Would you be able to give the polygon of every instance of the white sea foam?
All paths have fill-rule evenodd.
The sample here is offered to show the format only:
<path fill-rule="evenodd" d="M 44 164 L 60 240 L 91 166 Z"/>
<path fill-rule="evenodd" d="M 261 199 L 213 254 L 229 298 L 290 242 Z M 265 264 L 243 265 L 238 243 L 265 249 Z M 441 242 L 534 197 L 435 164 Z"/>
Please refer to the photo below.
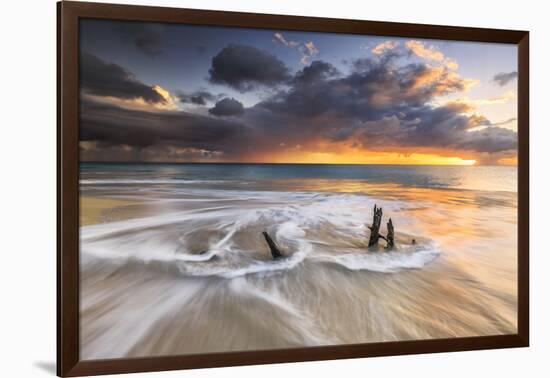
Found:
<path fill-rule="evenodd" d="M 370 253 L 361 245 L 352 249 L 348 246 L 345 251 L 331 249 L 331 242 L 325 238 L 348 240 L 353 239 L 362 240 L 365 236 L 365 224 L 369 223 L 373 200 L 363 195 L 311 193 L 269 192 L 272 205 L 266 206 L 263 200 L 265 193 L 249 192 L 251 197 L 261 198 L 256 208 L 247 201 L 247 207 L 233 206 L 206 207 L 200 210 L 181 211 L 144 218 L 140 218 L 81 227 L 82 254 L 94 259 L 125 261 L 147 263 L 162 263 L 170 265 L 182 274 L 190 276 L 216 276 L 231 278 L 252 274 L 271 273 L 293 269 L 305 261 L 313 263 L 334 263 L 351 270 L 368 270 L 380 272 L 395 272 L 403 269 L 420 268 L 435 259 L 440 251 L 431 245 L 417 248 L 408 252 L 392 252 Z M 244 232 L 252 239 L 261 239 L 261 230 L 267 230 L 283 248 L 288 257 L 272 261 L 266 246 L 258 241 L 254 250 L 240 244 L 234 235 Z M 198 233 L 211 234 L 214 230 L 217 236 L 211 238 L 207 248 L 199 251 L 193 244 L 193 234 Z M 385 210 L 396 213 L 407 204 L 397 201 L 377 201 Z"/>
<path fill-rule="evenodd" d="M 411 251 L 390 251 L 366 253 L 350 253 L 338 255 L 319 254 L 311 258 L 315 261 L 336 264 L 344 267 L 350 270 L 364 270 L 376 272 L 388 273 L 397 272 L 404 269 L 419 269 L 430 263 L 440 255 L 440 250 L 434 246 L 421 246 Z"/>

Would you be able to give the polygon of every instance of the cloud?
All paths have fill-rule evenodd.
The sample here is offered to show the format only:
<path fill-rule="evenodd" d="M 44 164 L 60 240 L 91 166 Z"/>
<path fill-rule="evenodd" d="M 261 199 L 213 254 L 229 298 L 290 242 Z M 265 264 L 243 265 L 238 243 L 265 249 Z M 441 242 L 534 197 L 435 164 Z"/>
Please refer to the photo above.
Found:
<path fill-rule="evenodd" d="M 504 86 L 510 82 L 517 79 L 518 74 L 516 70 L 511 72 L 504 72 L 496 74 L 493 78 L 494 79 L 492 80 L 500 86 Z"/>
<path fill-rule="evenodd" d="M 460 75 L 445 63 L 445 58 L 439 63 L 422 61 L 404 62 L 408 55 L 389 49 L 375 57 L 359 59 L 349 63 L 350 71 L 345 74 L 328 62 L 316 59 L 291 77 L 285 66 L 276 76 L 247 65 L 251 61 L 268 61 L 259 68 L 273 64 L 273 56 L 254 48 L 230 44 L 213 59 L 211 79 L 240 90 L 268 86 L 274 89 L 254 106 L 246 108 L 236 99 L 224 98 L 209 109 L 200 108 L 201 114 L 181 111 L 155 111 L 123 108 L 85 97 L 81 107 L 81 143 L 83 158 L 89 159 L 111 156 L 115 159 L 136 159 L 186 161 L 254 161 L 259 154 L 265 157 L 283 151 L 295 154 L 351 148 L 363 151 L 429 151 L 445 156 L 457 156 L 458 152 L 482 162 L 496 162 L 513 157 L 517 150 L 517 132 L 506 125 L 513 120 L 496 123 L 474 112 L 475 108 L 469 101 L 455 101 L 444 104 L 438 104 L 449 96 L 463 95 L 475 82 Z M 91 59 L 94 74 L 105 71 L 106 78 L 86 81 L 85 90 L 98 96 L 115 96 L 132 99 L 156 96 L 147 101 L 170 103 L 160 87 L 144 85 L 122 67 Z M 190 93 L 178 93 L 178 99 L 186 103 L 214 102 L 214 96 L 208 90 Z M 488 103 L 496 103 L 510 97 L 507 91 L 501 96 L 482 100 Z M 234 70 L 224 71 L 222 63 L 227 63 Z M 141 91 L 127 89 L 136 85 Z M 236 63 L 237 57 L 247 63 Z M 245 67 L 240 71 L 234 71 L 235 67 Z"/>
<path fill-rule="evenodd" d="M 490 126 L 495 127 L 503 128 L 515 131 L 517 132 L 518 125 L 517 123 L 517 119 L 516 117 L 513 117 L 497 122 L 492 122 Z"/>
<path fill-rule="evenodd" d="M 515 91 L 507 91 L 501 95 L 493 97 L 482 99 L 471 99 L 467 97 L 462 97 L 454 99 L 448 103 L 462 104 L 470 109 L 467 111 L 474 111 L 478 106 L 487 105 L 496 105 L 508 103 L 516 98 L 516 94 Z"/>
<path fill-rule="evenodd" d="M 337 76 L 341 73 L 331 64 L 323 61 L 313 61 L 310 65 L 305 67 L 301 70 L 297 72 L 293 80 L 296 84 L 313 84 L 320 81 L 333 77 Z"/>
<path fill-rule="evenodd" d="M 423 42 L 415 40 L 410 40 L 405 43 L 405 45 L 411 52 L 420 57 L 431 59 L 429 60 L 441 61 L 445 58 L 444 54 L 438 50 L 435 46 L 426 46 Z"/>
<path fill-rule="evenodd" d="M 463 151 L 493 153 L 514 150 L 517 146 L 517 133 L 508 129 L 490 126 L 490 122 L 482 116 L 476 115 L 464 115 L 459 108 L 448 106 L 438 107 L 424 106 L 416 109 L 402 109 L 400 114 L 387 115 L 381 118 L 358 123 L 352 127 L 346 139 L 353 140 L 364 148 L 377 149 L 385 149 L 393 147 L 406 147 L 444 149 L 454 152 L 458 150 Z M 478 128 L 483 125 L 488 127 Z"/>
<path fill-rule="evenodd" d="M 176 96 L 181 103 L 189 103 L 197 105 L 206 105 L 207 102 L 212 102 L 216 100 L 216 96 L 208 91 L 204 90 L 199 90 L 201 91 L 197 91 L 190 93 L 186 93 L 182 91 L 177 92 Z"/>
<path fill-rule="evenodd" d="M 300 42 L 290 40 L 286 40 L 282 33 L 277 33 L 274 33 L 274 39 L 282 44 L 286 46 L 293 47 L 300 45 Z"/>
<path fill-rule="evenodd" d="M 81 159 L 89 161 L 127 161 L 168 162 L 218 162 L 226 156 L 222 151 L 194 148 L 195 147 L 183 147 L 172 145 L 157 145 L 142 147 L 138 147 L 126 144 L 114 145 L 103 145 L 96 142 L 80 142 L 80 151 Z"/>
<path fill-rule="evenodd" d="M 419 57 L 429 60 L 440 62 L 448 68 L 452 70 L 458 70 L 458 64 L 456 60 L 451 58 L 446 57 L 437 47 L 432 45 L 428 46 L 423 42 L 416 40 L 410 40 L 405 43 L 406 48 L 412 53 Z"/>
<path fill-rule="evenodd" d="M 480 105 L 485 105 L 502 104 L 507 103 L 512 100 L 515 99 L 516 95 L 515 91 L 507 91 L 501 95 L 485 99 L 477 100 L 476 103 Z"/>
<path fill-rule="evenodd" d="M 517 122 L 517 118 L 513 117 L 511 118 L 510 118 L 500 122 L 492 123 L 492 126 L 502 126 L 509 125 L 509 124 Z"/>
<path fill-rule="evenodd" d="M 244 109 L 243 104 L 236 100 L 232 98 L 224 98 L 216 103 L 214 107 L 208 110 L 209 113 L 216 116 L 232 116 L 241 115 L 244 113 Z"/>
<path fill-rule="evenodd" d="M 248 136 L 253 134 L 249 127 L 237 122 L 181 111 L 172 111 L 156 112 L 134 109 L 127 109 L 114 105 L 102 103 L 96 101 L 84 99 L 81 104 L 80 135 L 80 142 L 86 142 L 88 146 L 95 146 L 96 154 L 103 151 L 108 155 L 108 151 L 117 151 L 117 155 L 125 151 L 131 150 L 137 153 L 146 149 L 158 151 L 160 156 L 164 147 L 188 149 L 210 151 L 218 151 L 217 155 L 223 154 L 229 156 L 245 152 L 250 144 Z M 86 158 L 91 159 L 91 151 Z"/>
<path fill-rule="evenodd" d="M 154 85 L 153 88 L 163 99 L 161 103 L 152 104 L 155 109 L 169 110 L 173 110 L 177 108 L 176 104 L 178 100 L 177 97 L 173 96 L 168 90 L 159 85 Z"/>
<path fill-rule="evenodd" d="M 513 150 L 517 145 L 517 132 L 495 126 L 483 116 L 467 114 L 470 109 L 466 103 L 455 103 L 438 106 L 433 104 L 438 97 L 464 92 L 473 83 L 445 66 L 432 66 L 425 63 L 415 63 L 400 65 L 391 57 L 380 57 L 383 59 L 361 59 L 353 63 L 354 70 L 346 76 L 325 74 L 331 71 L 327 62 L 316 61 L 296 74 L 291 87 L 263 101 L 247 111 L 246 117 L 250 123 L 262 128 L 264 133 L 269 133 L 273 140 L 284 140 L 287 145 L 300 145 L 305 146 L 321 139 L 330 142 L 357 146 L 370 150 L 400 148 L 448 149 L 450 154 L 459 151 L 491 153 Z M 308 70 L 318 73 L 309 75 Z"/>
<path fill-rule="evenodd" d="M 458 63 L 455 59 L 449 58 L 445 58 L 444 63 L 449 69 L 453 70 L 457 70 L 459 67 Z"/>
<path fill-rule="evenodd" d="M 162 24 L 127 22 L 117 23 L 115 28 L 125 40 L 132 42 L 138 50 L 151 57 L 154 57 L 161 53 L 162 49 L 162 34 L 164 27 Z"/>
<path fill-rule="evenodd" d="M 144 160 L 157 161 L 218 159 L 222 156 L 233 156 L 241 154 L 252 144 L 248 141 L 253 132 L 249 127 L 241 123 L 219 119 L 214 117 L 176 110 L 175 102 L 179 99 L 160 85 L 149 86 L 141 82 L 131 73 L 121 66 L 106 62 L 90 54 L 83 53 L 81 57 L 81 86 L 82 94 L 80 108 L 80 137 L 82 157 L 86 160 Z M 206 98 L 214 100 L 215 96 L 206 91 L 199 91 L 183 96 L 185 100 L 199 102 Z M 216 107 L 214 113 L 221 115 L 237 114 L 239 110 L 232 102 L 233 108 L 222 102 Z"/>
<path fill-rule="evenodd" d="M 387 41 L 377 45 L 373 48 L 371 50 L 372 53 L 376 55 L 380 55 L 381 54 L 388 50 L 390 50 L 395 48 L 400 44 L 396 41 Z"/>
<path fill-rule="evenodd" d="M 315 56 L 319 54 L 319 51 L 312 41 L 309 41 L 298 47 L 299 51 L 301 52 L 302 56 L 300 60 L 300 63 L 304 65 L 308 64 L 311 59 Z"/>
<path fill-rule="evenodd" d="M 136 79 L 133 74 L 117 64 L 107 62 L 89 53 L 83 52 L 80 56 L 80 81 L 81 89 L 84 93 L 92 95 L 112 97 L 121 99 L 132 100 L 140 99 L 149 104 L 166 104 L 167 100 L 164 95 L 158 91 L 158 87 L 147 85 Z"/>
<path fill-rule="evenodd" d="M 286 39 L 282 33 L 278 32 L 274 34 L 273 42 L 274 41 L 281 44 L 287 47 L 295 49 L 300 53 L 300 63 L 303 65 L 307 65 L 315 56 L 319 54 L 319 50 L 312 41 L 303 42 Z"/>
<path fill-rule="evenodd" d="M 290 76 L 289 75 L 288 69 L 284 63 L 269 52 L 252 47 L 238 44 L 230 44 L 218 53 L 212 60 L 212 64 L 209 70 L 209 82 L 217 84 L 224 84 L 240 92 L 246 92 L 256 89 L 261 86 L 274 87 L 288 80 Z"/>

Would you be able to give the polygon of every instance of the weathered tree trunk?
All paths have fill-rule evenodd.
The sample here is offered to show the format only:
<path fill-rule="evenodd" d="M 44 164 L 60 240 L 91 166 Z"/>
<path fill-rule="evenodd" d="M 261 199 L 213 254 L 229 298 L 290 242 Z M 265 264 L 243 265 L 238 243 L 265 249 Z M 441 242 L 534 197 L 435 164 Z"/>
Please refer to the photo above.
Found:
<path fill-rule="evenodd" d="M 263 235 L 266 241 L 269 246 L 273 259 L 277 259 L 285 256 L 283 254 L 276 244 L 271 238 L 267 232 L 263 232 Z"/>
<path fill-rule="evenodd" d="M 378 240 L 380 237 L 379 231 L 382 217 L 382 210 L 381 208 L 377 208 L 376 204 L 374 207 L 374 211 L 373 220 L 372 226 L 369 227 L 370 231 L 370 236 L 368 246 L 370 247 L 378 244 Z"/>
<path fill-rule="evenodd" d="M 395 245 L 394 236 L 394 227 L 391 218 L 389 220 L 387 224 L 387 236 L 380 235 L 380 226 L 382 218 L 383 213 L 382 208 L 378 208 L 375 204 L 372 226 L 367 227 L 370 229 L 369 247 L 377 245 L 379 239 L 385 240 L 387 244 L 386 249 L 393 249 Z"/>
<path fill-rule="evenodd" d="M 387 249 L 392 249 L 394 246 L 394 229 L 393 224 L 391 218 L 390 218 L 387 224 L 387 235 L 386 239 L 387 243 Z"/>

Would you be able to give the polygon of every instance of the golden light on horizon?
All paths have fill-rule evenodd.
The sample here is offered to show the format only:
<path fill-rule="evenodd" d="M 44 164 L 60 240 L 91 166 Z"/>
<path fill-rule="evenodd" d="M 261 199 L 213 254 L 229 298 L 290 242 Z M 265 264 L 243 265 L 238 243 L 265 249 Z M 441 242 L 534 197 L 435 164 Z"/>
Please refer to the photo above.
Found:
<path fill-rule="evenodd" d="M 477 160 L 464 158 L 457 156 L 444 156 L 434 153 L 414 153 L 384 152 L 362 151 L 362 150 L 346 152 L 322 152 L 294 150 L 278 154 L 273 154 L 254 159 L 259 162 L 308 164 L 384 164 L 407 165 L 452 165 L 471 166 L 477 164 Z"/>
<path fill-rule="evenodd" d="M 518 165 L 518 158 L 517 156 L 513 156 L 513 157 L 502 158 L 497 161 L 497 162 L 499 165 L 516 166 Z"/>

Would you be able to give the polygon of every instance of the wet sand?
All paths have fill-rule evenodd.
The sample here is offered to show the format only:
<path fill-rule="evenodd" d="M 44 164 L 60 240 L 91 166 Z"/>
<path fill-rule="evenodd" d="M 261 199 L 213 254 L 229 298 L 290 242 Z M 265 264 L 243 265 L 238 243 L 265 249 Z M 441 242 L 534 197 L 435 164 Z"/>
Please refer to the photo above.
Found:
<path fill-rule="evenodd" d="M 80 226 L 86 226 L 110 221 L 115 217 L 114 213 L 121 208 L 135 203 L 136 202 L 118 199 L 96 197 L 88 196 L 80 196 Z"/>

